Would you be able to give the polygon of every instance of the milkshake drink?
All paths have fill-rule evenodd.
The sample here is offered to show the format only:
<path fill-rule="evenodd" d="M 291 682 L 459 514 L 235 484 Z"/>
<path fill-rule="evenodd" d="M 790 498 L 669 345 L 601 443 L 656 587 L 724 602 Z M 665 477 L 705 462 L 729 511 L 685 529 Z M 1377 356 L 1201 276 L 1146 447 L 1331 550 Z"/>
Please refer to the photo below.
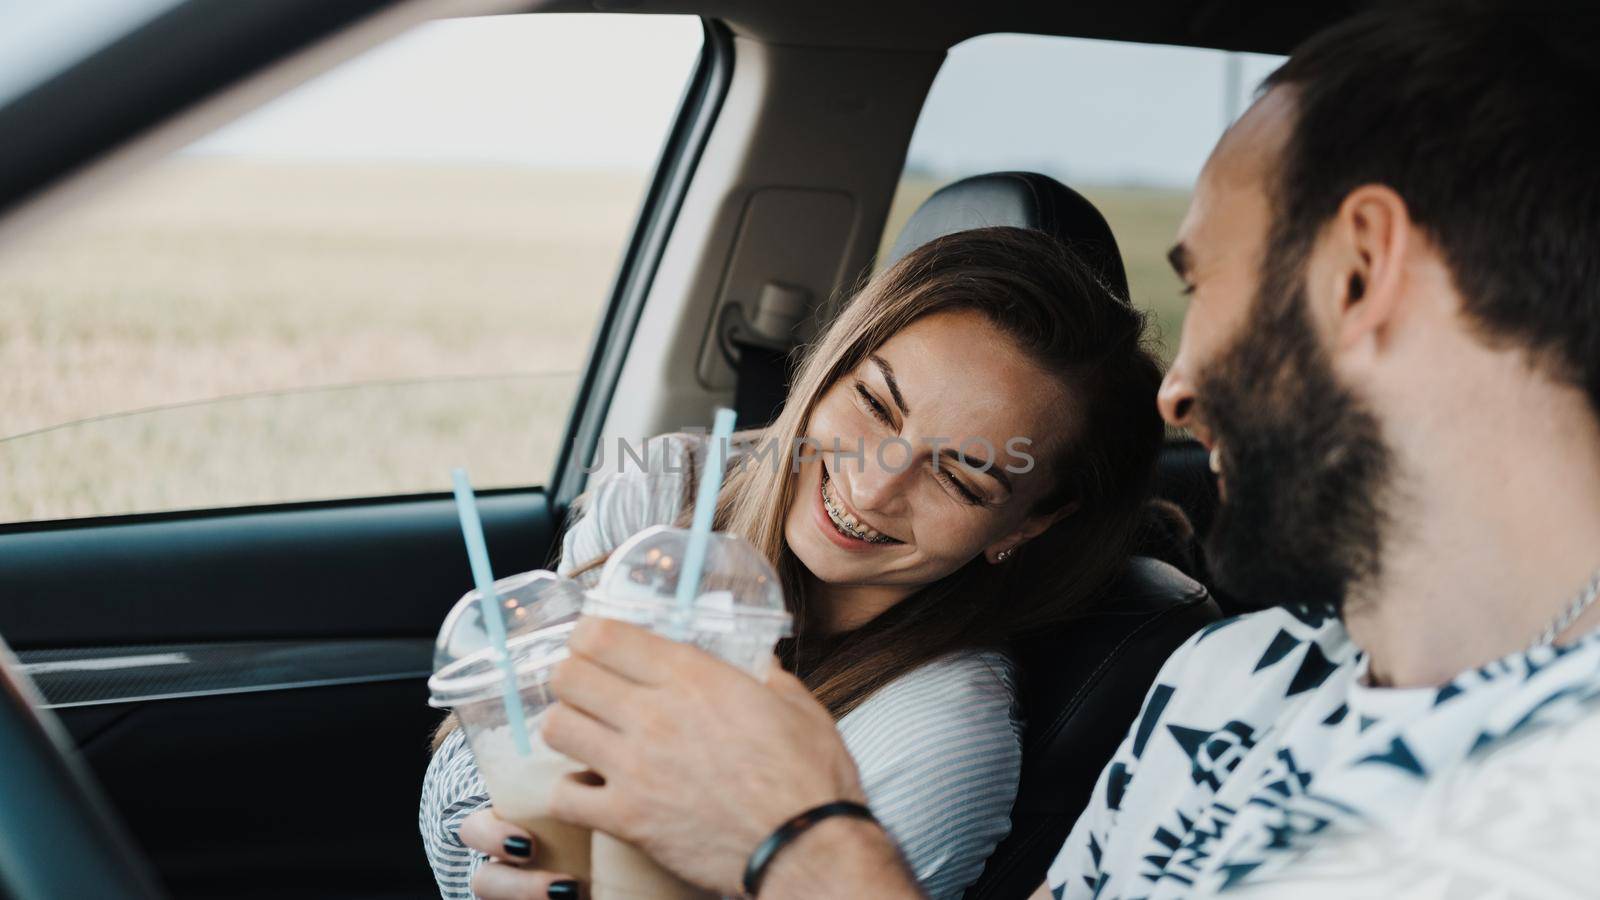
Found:
<path fill-rule="evenodd" d="M 518 753 L 508 726 L 484 728 L 463 724 L 481 776 L 490 795 L 495 814 L 500 818 L 525 828 L 536 836 L 539 867 L 587 880 L 590 872 L 591 833 L 586 829 L 555 820 L 549 816 L 549 797 L 552 786 L 559 778 L 582 771 L 583 767 L 545 745 L 538 733 L 539 716 L 531 716 L 528 721 L 531 752 L 525 756 Z"/>
<path fill-rule="evenodd" d="M 432 705 L 455 710 L 497 815 L 534 833 L 540 867 L 589 880 L 591 832 L 549 817 L 549 794 L 557 779 L 582 771 L 583 767 L 545 745 L 539 736 L 539 726 L 546 708 L 555 701 L 548 688 L 549 668 L 567 656 L 566 645 L 581 605 L 582 591 L 574 582 L 542 571 L 513 576 L 494 583 L 507 634 L 506 645 L 522 707 L 526 752 L 519 746 L 503 700 L 504 674 L 488 638 L 477 591 L 468 592 L 446 618 L 435 649 L 435 673 L 429 682 Z"/>
<path fill-rule="evenodd" d="M 613 551 L 594 590 L 587 593 L 583 613 L 632 622 L 674 639 L 693 644 L 763 679 L 777 640 L 792 633 L 792 618 L 786 610 L 775 571 L 749 542 L 726 533 L 710 533 L 699 587 L 688 606 L 679 603 L 677 591 L 690 531 L 661 525 L 642 531 Z M 684 900 L 713 896 L 680 880 L 636 848 L 609 835 L 595 831 L 592 855 L 592 900 L 643 900 L 657 898 Z"/>

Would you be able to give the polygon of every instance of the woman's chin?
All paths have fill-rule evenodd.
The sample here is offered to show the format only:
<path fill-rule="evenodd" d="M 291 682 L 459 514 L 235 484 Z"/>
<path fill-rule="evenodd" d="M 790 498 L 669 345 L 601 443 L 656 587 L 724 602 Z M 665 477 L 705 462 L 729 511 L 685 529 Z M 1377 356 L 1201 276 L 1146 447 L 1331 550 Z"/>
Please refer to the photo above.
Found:
<path fill-rule="evenodd" d="M 837 558 L 842 555 L 825 545 L 813 535 L 795 532 L 802 530 L 796 528 L 792 524 L 786 530 L 786 541 L 791 551 L 799 562 L 814 576 L 825 581 L 831 580 L 824 576 L 839 567 L 840 563 L 845 561 Z"/>
<path fill-rule="evenodd" d="M 799 562 L 816 578 L 825 583 L 841 584 L 846 583 L 859 583 L 873 574 L 875 567 L 868 564 L 857 555 L 837 548 L 817 534 L 808 532 L 813 528 L 808 521 L 797 528 L 792 525 L 786 531 L 786 538 L 791 551 Z"/>

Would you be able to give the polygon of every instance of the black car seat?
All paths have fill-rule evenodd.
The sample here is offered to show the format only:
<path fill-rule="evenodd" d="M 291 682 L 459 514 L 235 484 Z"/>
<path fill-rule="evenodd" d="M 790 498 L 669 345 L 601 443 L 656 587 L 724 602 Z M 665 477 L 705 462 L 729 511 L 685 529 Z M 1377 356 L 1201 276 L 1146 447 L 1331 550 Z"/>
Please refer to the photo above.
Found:
<path fill-rule="evenodd" d="M 1101 610 L 1027 639 L 1013 649 L 1021 677 L 1021 697 L 1026 723 L 1021 784 L 1012 812 L 1010 833 L 991 856 L 979 880 L 965 892 L 968 898 L 1024 898 L 1037 887 L 1086 803 L 1099 774 L 1128 730 L 1159 668 L 1174 649 L 1220 613 L 1202 585 L 1169 564 L 1147 557 L 1134 557 Z M 1103 216 L 1088 200 L 1055 180 L 1035 173 L 1009 172 L 970 177 L 940 189 L 921 206 L 904 227 L 886 262 L 891 262 L 925 242 L 945 234 L 983 226 L 1006 225 L 1041 229 L 1066 241 L 1119 293 L 1127 295 L 1127 280 L 1115 239 Z"/>

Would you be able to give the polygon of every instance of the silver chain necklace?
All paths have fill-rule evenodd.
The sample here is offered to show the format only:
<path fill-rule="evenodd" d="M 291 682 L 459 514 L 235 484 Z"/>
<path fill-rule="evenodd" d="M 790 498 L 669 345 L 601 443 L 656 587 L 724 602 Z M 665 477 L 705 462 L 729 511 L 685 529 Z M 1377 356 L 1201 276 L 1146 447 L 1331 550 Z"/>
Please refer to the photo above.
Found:
<path fill-rule="evenodd" d="M 1600 593 L 1600 570 L 1597 570 L 1586 585 L 1572 600 L 1564 611 L 1554 619 L 1536 639 L 1530 647 L 1535 647 L 1552 644 L 1556 638 L 1576 621 L 1596 600 Z"/>

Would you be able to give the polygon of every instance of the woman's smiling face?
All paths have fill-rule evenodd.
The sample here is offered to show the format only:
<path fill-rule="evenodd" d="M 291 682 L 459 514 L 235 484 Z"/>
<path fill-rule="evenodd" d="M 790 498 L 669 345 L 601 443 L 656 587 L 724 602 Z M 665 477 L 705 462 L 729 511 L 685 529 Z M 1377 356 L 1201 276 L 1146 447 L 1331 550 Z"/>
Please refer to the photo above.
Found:
<path fill-rule="evenodd" d="M 950 574 L 980 554 L 992 556 L 1040 533 L 1056 518 L 1053 514 L 1029 515 L 1054 482 L 1048 463 L 1073 420 L 1068 392 L 980 313 L 966 310 L 927 315 L 901 330 L 825 391 L 810 415 L 806 436 L 816 444 L 802 457 L 785 526 L 786 543 L 815 578 L 830 585 L 901 586 L 908 592 Z"/>

